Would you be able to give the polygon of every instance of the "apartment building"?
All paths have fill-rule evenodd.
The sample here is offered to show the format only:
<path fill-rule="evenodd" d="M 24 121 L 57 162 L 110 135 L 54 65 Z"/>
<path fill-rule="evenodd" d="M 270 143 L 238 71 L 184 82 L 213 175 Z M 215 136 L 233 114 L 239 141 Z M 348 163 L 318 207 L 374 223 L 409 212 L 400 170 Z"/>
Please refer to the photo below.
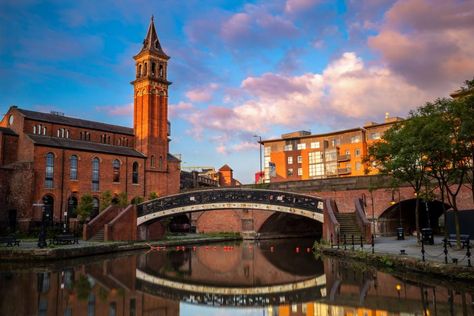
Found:
<path fill-rule="evenodd" d="M 383 123 L 370 122 L 361 127 L 321 134 L 312 134 L 307 131 L 300 131 L 284 134 L 278 139 L 261 140 L 264 149 L 265 183 L 274 182 L 302 180 L 335 177 L 359 176 L 366 174 L 363 158 L 367 155 L 368 147 L 382 137 L 383 133 L 395 123 L 403 119 L 396 117 L 389 117 L 388 112 Z"/>

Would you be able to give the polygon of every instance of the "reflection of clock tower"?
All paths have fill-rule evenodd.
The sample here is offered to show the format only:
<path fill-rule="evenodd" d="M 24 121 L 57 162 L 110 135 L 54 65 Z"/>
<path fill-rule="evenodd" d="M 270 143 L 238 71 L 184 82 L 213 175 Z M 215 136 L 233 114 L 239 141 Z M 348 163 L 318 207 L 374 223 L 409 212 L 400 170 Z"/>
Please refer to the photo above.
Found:
<path fill-rule="evenodd" d="M 167 62 L 170 57 L 166 55 L 162 49 L 155 29 L 153 17 L 152 16 L 146 37 L 143 42 L 143 46 L 141 50 L 134 58 L 136 65 L 136 78 L 132 83 L 134 87 L 134 120 L 135 148 L 147 156 L 145 167 L 145 177 L 146 197 L 151 191 L 160 194 L 167 191 L 166 187 L 168 168 L 168 152 L 169 148 L 168 144 L 169 140 L 168 119 L 168 86 L 172 83 L 167 80 Z"/>

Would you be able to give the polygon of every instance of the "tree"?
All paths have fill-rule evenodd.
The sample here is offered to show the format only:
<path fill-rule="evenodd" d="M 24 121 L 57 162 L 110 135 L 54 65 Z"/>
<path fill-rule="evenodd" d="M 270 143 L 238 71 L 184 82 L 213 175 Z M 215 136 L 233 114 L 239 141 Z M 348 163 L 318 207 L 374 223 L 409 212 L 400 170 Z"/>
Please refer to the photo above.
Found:
<path fill-rule="evenodd" d="M 128 201 L 127 193 L 125 192 L 121 192 L 117 197 L 117 204 L 118 206 L 123 208 L 127 206 L 129 204 Z"/>
<path fill-rule="evenodd" d="M 86 218 L 90 216 L 92 212 L 94 207 L 93 203 L 93 199 L 92 195 L 88 194 L 85 194 L 81 196 L 79 204 L 77 208 L 77 212 L 80 217 L 81 222 L 84 222 Z"/>
<path fill-rule="evenodd" d="M 138 196 L 134 197 L 131 201 L 131 205 L 132 204 L 136 205 L 142 203 L 144 200 L 144 198 L 140 196 Z"/>
<path fill-rule="evenodd" d="M 395 125 L 385 132 L 381 142 L 375 143 L 369 150 L 369 161 L 383 174 L 392 176 L 402 183 L 409 183 L 415 192 L 416 198 L 415 216 L 417 236 L 418 240 L 420 239 L 419 204 L 419 196 L 423 185 L 427 176 L 427 162 L 426 157 L 423 152 L 423 145 L 418 136 L 426 118 L 423 117 L 415 117 Z"/>
<path fill-rule="evenodd" d="M 155 192 L 151 192 L 148 197 L 149 200 L 152 200 L 158 198 L 158 194 Z"/>
<path fill-rule="evenodd" d="M 102 193 L 100 197 L 100 212 L 101 212 L 112 204 L 113 195 L 112 194 L 110 190 L 109 190 L 102 192 Z"/>

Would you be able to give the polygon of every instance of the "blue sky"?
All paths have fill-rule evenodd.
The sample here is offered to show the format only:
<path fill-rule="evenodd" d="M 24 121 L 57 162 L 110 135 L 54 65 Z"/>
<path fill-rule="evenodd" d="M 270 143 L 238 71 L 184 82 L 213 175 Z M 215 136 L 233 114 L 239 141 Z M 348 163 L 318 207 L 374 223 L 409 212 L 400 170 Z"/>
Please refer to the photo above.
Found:
<path fill-rule="evenodd" d="M 382 121 L 385 112 L 404 117 L 409 110 L 437 97 L 445 96 L 474 76 L 474 47 L 471 42 L 474 31 L 474 2 L 453 0 L 357 0 L 337 1 L 311 0 L 238 1 L 142 1 L 65 1 L 3 0 L 0 5 L 0 112 L 2 116 L 12 104 L 25 108 L 42 111 L 56 110 L 72 116 L 128 126 L 132 125 L 132 82 L 135 70 L 132 56 L 139 51 L 152 13 L 162 47 L 170 57 L 168 79 L 173 82 L 169 94 L 172 133 L 171 152 L 182 155 L 183 166 L 213 166 L 217 168 L 226 163 L 233 167 L 236 178 L 246 183 L 251 182 L 258 167 L 258 147 L 253 135 L 272 138 L 294 130 L 310 130 L 315 133 L 361 126 L 367 121 Z"/>

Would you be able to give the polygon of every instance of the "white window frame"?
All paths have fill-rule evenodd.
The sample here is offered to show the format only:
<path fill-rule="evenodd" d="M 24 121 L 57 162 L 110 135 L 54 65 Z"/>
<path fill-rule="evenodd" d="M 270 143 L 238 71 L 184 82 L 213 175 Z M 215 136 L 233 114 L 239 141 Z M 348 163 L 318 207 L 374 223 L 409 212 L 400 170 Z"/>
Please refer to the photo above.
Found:
<path fill-rule="evenodd" d="M 311 142 L 310 147 L 311 149 L 315 149 L 320 148 L 320 142 L 318 141 L 314 142 Z"/>
<path fill-rule="evenodd" d="M 298 143 L 297 146 L 297 150 L 302 150 L 306 149 L 306 143 Z"/>

